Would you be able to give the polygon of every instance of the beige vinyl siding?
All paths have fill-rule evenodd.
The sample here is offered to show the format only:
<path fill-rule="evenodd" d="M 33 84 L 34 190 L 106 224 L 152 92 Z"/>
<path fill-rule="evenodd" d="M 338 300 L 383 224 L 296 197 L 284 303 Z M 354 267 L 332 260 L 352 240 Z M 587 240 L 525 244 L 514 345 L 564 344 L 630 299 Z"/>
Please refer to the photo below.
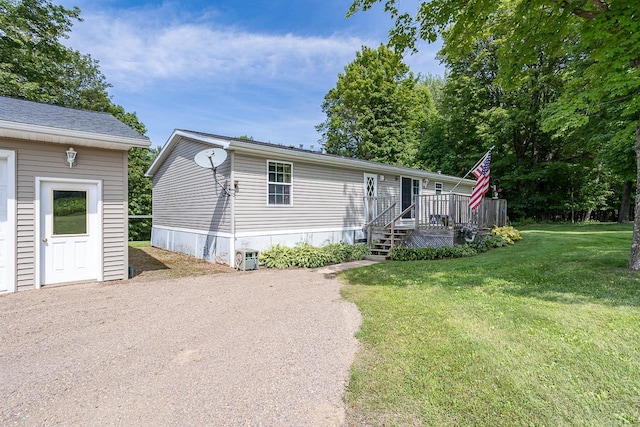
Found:
<path fill-rule="evenodd" d="M 81 147 L 75 147 L 78 153 L 75 166 L 71 169 L 66 162 L 66 151 L 69 147 L 65 145 L 0 139 L 0 149 L 16 150 L 17 190 L 17 290 L 32 289 L 35 285 L 35 246 L 36 242 L 35 229 L 35 177 L 102 180 L 103 222 L 103 250 L 104 254 L 103 273 L 103 280 L 112 280 L 126 278 L 128 262 L 125 249 L 127 241 L 127 209 L 128 191 L 126 183 L 126 151 Z"/>
<path fill-rule="evenodd" d="M 392 175 L 382 175 L 378 174 L 378 197 L 392 197 L 399 198 L 400 194 L 400 177 Z M 383 182 L 380 178 L 384 176 L 385 180 Z"/>
<path fill-rule="evenodd" d="M 226 232 L 231 232 L 230 221 L 231 197 L 226 197 L 224 191 L 214 180 L 212 170 L 199 167 L 193 160 L 197 153 L 212 146 L 196 142 L 182 139 L 174 148 L 160 168 L 153 177 L 153 225 L 194 230 Z M 217 168 L 217 178 L 225 187 L 230 185 L 230 171 L 231 159 L 227 158 L 225 162 Z"/>
<path fill-rule="evenodd" d="M 238 182 L 238 190 L 235 200 L 235 227 L 237 233 L 279 230 L 290 230 L 337 229 L 363 226 L 364 171 L 360 171 L 281 159 L 277 157 L 257 157 L 236 152 L 235 163 L 234 180 Z M 292 205 L 269 205 L 267 198 L 267 160 L 289 162 L 293 164 L 292 179 Z"/>

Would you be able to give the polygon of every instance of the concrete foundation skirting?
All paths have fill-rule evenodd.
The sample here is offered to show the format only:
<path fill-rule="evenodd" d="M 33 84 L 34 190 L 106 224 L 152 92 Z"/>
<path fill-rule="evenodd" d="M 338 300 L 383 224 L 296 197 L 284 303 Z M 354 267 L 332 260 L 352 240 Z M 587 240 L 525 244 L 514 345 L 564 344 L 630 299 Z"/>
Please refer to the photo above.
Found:
<path fill-rule="evenodd" d="M 258 233 L 250 236 L 233 237 L 229 235 L 219 235 L 213 232 L 194 230 L 175 229 L 167 227 L 159 227 L 153 226 L 151 236 L 151 242 L 152 246 L 172 251 L 180 252 L 213 262 L 217 262 L 233 266 L 233 256 L 232 251 L 239 249 L 251 249 L 261 251 L 271 248 L 276 245 L 280 245 L 292 247 L 304 242 L 314 246 L 323 246 L 329 243 L 343 242 L 349 244 L 353 244 L 364 239 L 366 235 L 360 230 L 348 229 L 344 230 L 297 232 L 292 233 L 280 232 L 267 233 L 263 234 Z"/>
<path fill-rule="evenodd" d="M 155 247 L 186 254 L 213 262 L 218 262 L 230 265 L 231 258 L 230 251 L 230 245 L 231 241 L 230 237 L 209 234 L 202 232 L 153 227 L 151 235 L 151 245 Z"/>

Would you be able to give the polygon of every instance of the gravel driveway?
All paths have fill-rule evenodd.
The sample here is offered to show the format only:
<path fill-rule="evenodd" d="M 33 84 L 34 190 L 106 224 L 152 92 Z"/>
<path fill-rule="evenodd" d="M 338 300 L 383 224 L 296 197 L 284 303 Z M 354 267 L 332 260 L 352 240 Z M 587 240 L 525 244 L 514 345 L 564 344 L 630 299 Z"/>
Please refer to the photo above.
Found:
<path fill-rule="evenodd" d="M 219 274 L 141 283 L 122 282 L 77 285 L 22 292 L 0 297 L 0 425 L 30 425 L 279 426 L 335 426 L 344 424 L 343 390 L 357 346 L 355 335 L 361 320 L 357 308 L 339 297 L 340 282 L 330 275 L 308 270 L 277 271 L 262 269 L 257 271 Z"/>

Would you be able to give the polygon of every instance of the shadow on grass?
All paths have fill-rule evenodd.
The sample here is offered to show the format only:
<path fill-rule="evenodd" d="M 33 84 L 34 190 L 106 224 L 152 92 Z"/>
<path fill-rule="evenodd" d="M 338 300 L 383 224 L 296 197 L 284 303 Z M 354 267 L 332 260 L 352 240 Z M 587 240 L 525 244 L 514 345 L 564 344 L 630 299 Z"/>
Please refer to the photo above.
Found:
<path fill-rule="evenodd" d="M 129 266 L 133 268 L 133 278 L 139 275 L 142 273 L 150 271 L 167 270 L 170 268 L 161 261 L 143 250 L 139 248 L 129 247 Z"/>

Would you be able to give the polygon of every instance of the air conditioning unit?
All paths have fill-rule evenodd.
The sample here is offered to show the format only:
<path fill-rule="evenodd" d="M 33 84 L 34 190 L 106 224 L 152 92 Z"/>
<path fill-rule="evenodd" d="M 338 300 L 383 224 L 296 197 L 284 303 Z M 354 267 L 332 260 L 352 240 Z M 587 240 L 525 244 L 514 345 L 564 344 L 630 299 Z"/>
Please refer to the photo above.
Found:
<path fill-rule="evenodd" d="M 259 255 L 259 251 L 251 249 L 238 249 L 235 253 L 235 267 L 236 269 L 245 271 L 258 269 L 259 261 L 258 257 Z"/>

